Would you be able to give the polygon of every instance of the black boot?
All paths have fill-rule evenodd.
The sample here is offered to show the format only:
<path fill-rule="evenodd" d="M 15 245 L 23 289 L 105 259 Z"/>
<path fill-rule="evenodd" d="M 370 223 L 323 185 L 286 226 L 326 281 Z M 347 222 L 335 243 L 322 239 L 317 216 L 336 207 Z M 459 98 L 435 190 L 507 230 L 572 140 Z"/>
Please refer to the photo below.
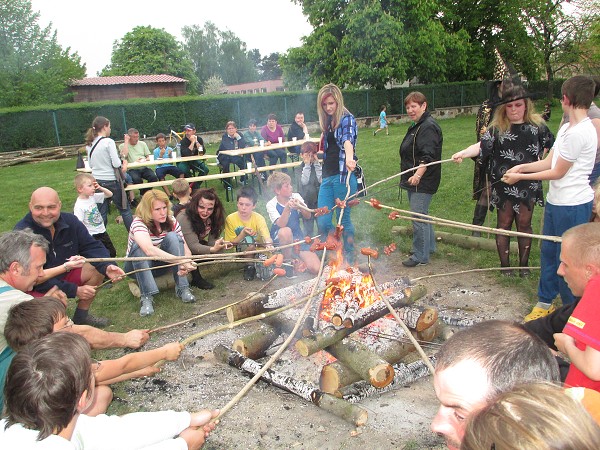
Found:
<path fill-rule="evenodd" d="M 216 286 L 210 282 L 202 277 L 198 269 L 192 272 L 192 278 L 191 285 L 200 289 L 207 290 L 213 289 Z"/>

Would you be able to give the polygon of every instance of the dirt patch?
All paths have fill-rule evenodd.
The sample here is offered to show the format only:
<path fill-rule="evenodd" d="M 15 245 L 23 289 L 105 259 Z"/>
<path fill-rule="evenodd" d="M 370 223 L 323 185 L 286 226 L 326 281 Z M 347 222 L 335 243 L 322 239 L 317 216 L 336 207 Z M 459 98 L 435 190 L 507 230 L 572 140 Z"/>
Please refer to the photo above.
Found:
<path fill-rule="evenodd" d="M 369 422 L 356 436 L 352 425 L 295 396 L 261 381 L 224 418 L 207 442 L 205 448 L 260 449 L 291 448 L 351 449 L 403 447 L 414 448 L 442 448 L 442 440 L 429 431 L 429 425 L 438 407 L 430 376 L 410 385 L 364 400 L 360 404 L 369 411 Z M 231 345 L 234 339 L 249 333 L 255 325 L 248 325 L 236 329 L 214 334 L 195 342 L 186 349 L 179 361 L 166 365 L 156 377 L 124 383 L 124 394 L 115 399 L 115 404 L 123 403 L 126 410 L 196 410 L 207 407 L 217 408 L 226 404 L 244 385 L 250 377 L 235 369 L 215 361 L 211 350 L 218 344 Z M 526 297 L 515 288 L 502 286 L 495 274 L 470 273 L 457 276 L 433 278 L 419 282 L 427 286 L 427 296 L 417 303 L 434 306 L 456 317 L 483 319 L 496 318 L 518 320 L 526 311 Z M 378 284 L 404 276 L 412 278 L 461 270 L 441 257 L 433 258 L 429 265 L 406 270 L 401 264 L 401 255 L 397 254 L 389 258 L 383 258 L 375 262 L 376 276 Z M 211 291 L 202 303 L 197 306 L 198 313 L 229 303 L 260 287 L 261 281 L 244 282 L 240 272 L 226 275 L 226 292 Z M 226 322 L 225 314 L 214 314 L 198 321 L 152 337 L 152 348 L 167 342 L 183 338 L 204 329 Z M 293 283 L 306 280 L 309 276 L 302 276 L 294 280 L 278 279 L 271 290 Z M 318 379 L 309 380 L 318 385 Z M 307 373 L 306 378 L 315 376 Z"/>

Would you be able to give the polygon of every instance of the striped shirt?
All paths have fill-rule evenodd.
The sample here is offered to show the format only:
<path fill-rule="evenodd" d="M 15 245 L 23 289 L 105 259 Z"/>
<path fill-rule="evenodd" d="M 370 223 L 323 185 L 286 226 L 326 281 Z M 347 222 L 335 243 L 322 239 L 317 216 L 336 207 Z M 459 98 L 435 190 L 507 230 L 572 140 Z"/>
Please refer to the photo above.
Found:
<path fill-rule="evenodd" d="M 164 231 L 157 235 L 151 234 L 151 233 L 147 225 L 138 217 L 134 217 L 130 230 L 128 238 L 128 243 L 126 255 L 128 256 L 135 241 L 136 234 L 148 234 L 152 242 L 153 246 L 158 247 L 160 246 L 168 231 Z M 184 238 L 179 224 L 175 217 L 170 217 L 173 227 L 171 231 L 176 232 L 183 240 Z"/>

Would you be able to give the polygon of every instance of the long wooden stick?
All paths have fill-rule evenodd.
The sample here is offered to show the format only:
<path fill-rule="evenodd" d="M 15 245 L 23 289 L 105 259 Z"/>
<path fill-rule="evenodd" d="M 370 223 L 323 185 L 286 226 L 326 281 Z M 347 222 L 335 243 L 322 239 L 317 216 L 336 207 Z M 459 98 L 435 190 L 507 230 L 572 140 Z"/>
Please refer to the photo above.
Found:
<path fill-rule="evenodd" d="M 435 274 L 419 277 L 412 279 L 411 278 L 411 282 L 421 281 L 422 280 L 441 277 L 461 275 L 462 274 L 481 272 L 494 271 L 506 271 L 524 269 L 538 270 L 542 268 L 539 266 L 528 267 L 503 267 L 485 268 L 471 269 L 453 272 L 443 273 L 439 274 Z"/>
<path fill-rule="evenodd" d="M 431 223 L 469 230 L 480 231 L 509 236 L 525 237 L 552 241 L 553 242 L 562 242 L 562 238 L 556 236 L 532 234 L 513 231 L 477 225 L 468 224 L 447 219 L 444 219 L 429 215 L 405 210 L 381 204 L 377 204 L 377 208 L 382 208 L 410 215 L 408 216 L 399 216 L 399 218 L 414 221 Z M 371 204 L 371 201 L 365 201 L 365 203 Z"/>

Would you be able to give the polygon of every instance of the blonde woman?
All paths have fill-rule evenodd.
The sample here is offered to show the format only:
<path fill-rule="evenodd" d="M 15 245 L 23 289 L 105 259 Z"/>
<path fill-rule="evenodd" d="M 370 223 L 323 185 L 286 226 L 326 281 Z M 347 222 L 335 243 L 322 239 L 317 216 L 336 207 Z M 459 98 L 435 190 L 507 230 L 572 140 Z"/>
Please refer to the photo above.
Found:
<path fill-rule="evenodd" d="M 327 206 L 330 210 L 334 207 L 336 198 L 344 200 L 348 193 L 353 194 L 357 191 L 357 182 L 354 172 L 356 168 L 357 160 L 355 149 L 357 138 L 357 126 L 355 118 L 345 107 L 341 90 L 335 84 L 327 84 L 318 92 L 317 107 L 324 146 L 324 160 L 322 170 L 322 181 L 318 196 L 318 207 Z M 343 227 L 344 253 L 348 263 L 354 263 L 354 227 L 351 221 L 351 208 L 345 208 L 341 223 Z M 332 213 L 317 217 L 319 231 L 323 237 L 328 235 L 334 228 L 332 221 Z M 338 207 L 336 214 L 338 218 L 341 211 Z"/>
<path fill-rule="evenodd" d="M 158 258 L 177 256 L 191 256 L 191 252 L 186 243 L 179 224 L 175 218 L 170 215 L 171 207 L 168 196 L 164 192 L 156 190 L 150 190 L 144 194 L 136 210 L 136 214 L 132 223 L 128 238 L 127 257 L 133 257 L 154 256 Z M 170 262 L 155 260 L 127 261 L 125 265 L 126 272 L 138 269 L 157 268 L 134 273 L 141 292 L 141 303 L 140 316 L 147 316 L 154 313 L 153 302 L 153 295 L 159 292 L 154 277 L 172 271 L 176 286 L 175 293 L 185 304 L 197 301 L 189 288 L 187 274 L 195 269 L 195 265 L 189 260 L 182 260 L 180 264 L 166 268 L 159 267 Z"/>

